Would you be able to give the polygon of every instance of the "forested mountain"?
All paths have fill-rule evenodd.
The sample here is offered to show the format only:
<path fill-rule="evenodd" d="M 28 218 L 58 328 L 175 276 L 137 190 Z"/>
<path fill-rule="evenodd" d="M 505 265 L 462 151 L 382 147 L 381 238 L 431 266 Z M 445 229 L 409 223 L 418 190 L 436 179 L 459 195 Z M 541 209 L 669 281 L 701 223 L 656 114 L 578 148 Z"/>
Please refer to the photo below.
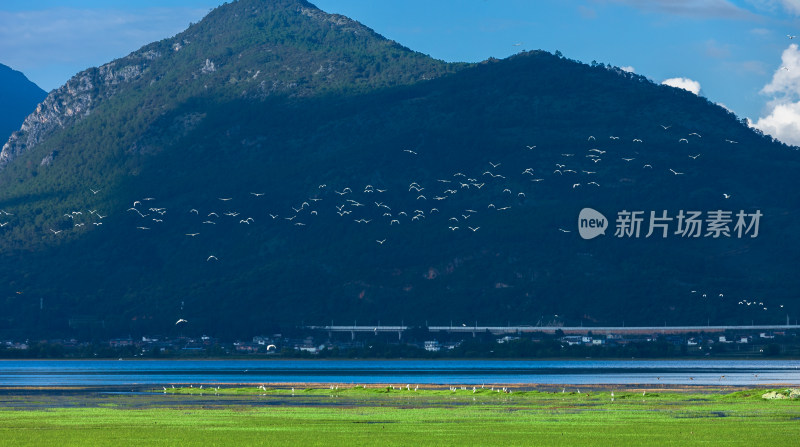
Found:
<path fill-rule="evenodd" d="M 45 98 L 46 92 L 26 78 L 24 74 L 0 63 L 0 105 L 0 141 L 4 142 L 15 130 L 19 129 L 26 116 L 33 112 L 37 104 Z"/>
<path fill-rule="evenodd" d="M 229 337 L 250 335 L 292 325 L 346 322 L 423 325 L 427 323 L 531 324 L 557 319 L 573 325 L 781 323 L 798 313 L 798 193 L 794 174 L 800 165 L 800 153 L 753 131 L 730 113 L 700 97 L 603 64 L 587 65 L 539 50 L 477 64 L 448 64 L 409 50 L 344 17 L 327 14 L 300 0 L 242 0 L 221 6 L 177 36 L 145 46 L 129 56 L 79 74 L 51 94 L 4 147 L 0 160 L 0 237 L 4 306 L 0 334 L 26 333 L 100 335 L 171 333 L 177 317 L 189 320 L 184 332 Z M 586 206 L 602 212 L 610 227 L 604 235 L 587 241 L 578 236 L 578 214 Z M 622 211 L 643 211 L 640 237 L 613 234 Z M 679 212 L 700 211 L 700 236 L 679 232 Z M 651 210 L 668 229 L 666 238 L 658 225 L 648 238 Z M 759 233 L 750 225 L 760 212 Z M 732 212 L 714 220 L 715 210 Z"/>

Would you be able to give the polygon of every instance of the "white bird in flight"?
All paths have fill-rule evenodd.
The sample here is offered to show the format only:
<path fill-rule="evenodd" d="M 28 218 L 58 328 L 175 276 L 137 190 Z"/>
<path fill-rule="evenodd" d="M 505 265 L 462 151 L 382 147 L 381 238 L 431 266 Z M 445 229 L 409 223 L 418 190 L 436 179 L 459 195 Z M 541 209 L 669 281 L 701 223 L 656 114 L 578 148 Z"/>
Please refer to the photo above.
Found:
<path fill-rule="evenodd" d="M 218 260 L 217 256 L 211 255 L 207 258 L 207 262 L 213 259 L 214 260 Z"/>
<path fill-rule="evenodd" d="M 177 325 L 181 323 L 188 323 L 188 321 L 184 319 L 180 318 L 182 319 L 177 320 L 177 322 L 175 324 Z"/>

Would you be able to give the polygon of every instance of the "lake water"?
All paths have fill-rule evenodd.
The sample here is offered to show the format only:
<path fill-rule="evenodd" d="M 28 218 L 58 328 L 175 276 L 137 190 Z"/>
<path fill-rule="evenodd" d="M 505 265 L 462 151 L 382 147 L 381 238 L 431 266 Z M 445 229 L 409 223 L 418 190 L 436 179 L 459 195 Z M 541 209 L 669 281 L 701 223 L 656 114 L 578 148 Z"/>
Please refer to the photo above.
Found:
<path fill-rule="evenodd" d="M 703 361 L 633 360 L 486 361 L 480 360 L 431 361 L 427 360 L 300 360 L 133 360 L 129 361 L 77 360 L 4 360 L 0 360 L 0 386 L 107 386 L 130 385 L 271 383 L 333 383 L 356 384 L 385 383 L 454 384 L 659 384 L 686 385 L 736 385 L 763 386 L 771 384 L 800 385 L 800 361 L 720 360 Z"/>

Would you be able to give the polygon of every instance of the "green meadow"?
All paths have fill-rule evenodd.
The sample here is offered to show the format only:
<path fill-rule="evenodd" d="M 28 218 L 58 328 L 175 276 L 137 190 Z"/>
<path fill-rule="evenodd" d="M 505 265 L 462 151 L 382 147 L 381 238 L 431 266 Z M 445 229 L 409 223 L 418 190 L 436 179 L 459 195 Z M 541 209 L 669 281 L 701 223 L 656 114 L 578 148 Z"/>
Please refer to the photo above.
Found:
<path fill-rule="evenodd" d="M 153 394 L 56 395 L 15 393 L 0 399 L 0 445 L 27 446 L 252 446 L 308 445 L 331 446 L 377 445 L 454 446 L 493 445 L 570 445 L 654 445 L 795 446 L 800 438 L 800 399 L 762 399 L 767 390 L 701 389 L 683 390 L 599 389 L 499 392 L 486 388 L 459 390 L 378 387 L 283 389 L 253 388 L 179 388 Z"/>

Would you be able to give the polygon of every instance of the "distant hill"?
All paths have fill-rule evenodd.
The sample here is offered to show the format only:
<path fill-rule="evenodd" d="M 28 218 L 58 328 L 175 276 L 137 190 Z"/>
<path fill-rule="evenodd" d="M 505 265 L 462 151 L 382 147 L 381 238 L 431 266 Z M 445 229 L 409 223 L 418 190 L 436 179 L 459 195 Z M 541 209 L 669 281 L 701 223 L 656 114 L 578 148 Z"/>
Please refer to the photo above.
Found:
<path fill-rule="evenodd" d="M 724 109 L 694 95 L 603 64 L 587 65 L 539 50 L 477 64 L 447 64 L 403 47 L 342 16 L 328 14 L 301 0 L 242 0 L 221 6 L 179 35 L 147 46 L 123 58 L 80 73 L 51 94 L 4 147 L 0 159 L 0 296 L 5 298 L 0 334 L 67 334 L 83 336 L 172 333 L 177 317 L 189 320 L 184 332 L 239 338 L 304 323 L 425 324 L 533 324 L 558 320 L 571 325 L 781 323 L 798 313 L 800 237 L 795 231 L 800 201 L 795 179 L 800 153 L 754 131 Z M 578 212 L 587 206 L 602 212 L 611 226 L 603 236 L 587 241 L 578 236 Z M 646 218 L 639 237 L 614 237 L 618 212 L 640 210 Z M 679 211 L 701 211 L 702 233 L 698 239 L 677 235 Z M 737 212 L 762 213 L 758 237 L 736 237 Z M 728 237 L 706 237 L 714 210 L 731 211 Z M 647 237 L 650 212 L 667 214 L 668 237 Z"/>
<path fill-rule="evenodd" d="M 47 96 L 46 92 L 26 78 L 24 74 L 0 63 L 0 105 L 0 141 L 5 142 L 14 130 L 18 130 L 26 116 L 33 112 L 37 104 Z"/>

